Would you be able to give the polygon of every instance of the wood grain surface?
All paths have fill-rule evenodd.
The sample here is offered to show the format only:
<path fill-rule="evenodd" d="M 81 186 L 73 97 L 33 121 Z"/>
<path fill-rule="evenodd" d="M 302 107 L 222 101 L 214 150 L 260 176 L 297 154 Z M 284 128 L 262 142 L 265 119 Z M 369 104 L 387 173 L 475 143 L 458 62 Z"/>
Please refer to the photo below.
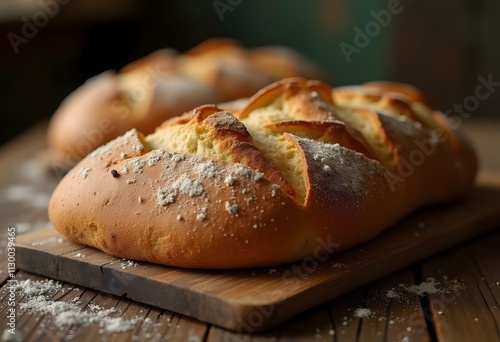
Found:
<path fill-rule="evenodd" d="M 68 240 L 50 228 L 19 236 L 17 240 L 17 265 L 20 269 L 115 295 L 124 296 L 140 302 L 183 314 L 221 327 L 239 332 L 253 332 L 268 329 L 306 310 L 352 290 L 486 231 L 500 223 L 500 187 L 487 182 L 485 177 L 466 197 L 449 204 L 431 207 L 417 212 L 368 243 L 343 252 L 330 254 L 324 262 L 309 258 L 297 263 L 273 268 L 226 271 L 190 270 L 162 266 L 139 262 L 136 266 L 92 248 L 84 247 Z"/>

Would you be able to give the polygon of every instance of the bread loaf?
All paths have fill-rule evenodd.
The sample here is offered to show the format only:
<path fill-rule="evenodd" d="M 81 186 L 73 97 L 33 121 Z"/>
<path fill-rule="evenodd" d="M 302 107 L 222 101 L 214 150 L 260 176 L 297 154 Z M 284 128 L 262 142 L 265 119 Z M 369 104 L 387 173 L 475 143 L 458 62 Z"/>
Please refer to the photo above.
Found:
<path fill-rule="evenodd" d="M 413 95 L 406 93 L 404 84 L 391 88 L 365 86 L 332 89 L 321 82 L 295 78 L 282 80 L 263 89 L 253 96 L 239 112 L 231 113 L 212 105 L 199 107 L 184 115 L 167 121 L 147 137 L 134 129 L 91 153 L 66 175 L 54 192 L 49 205 L 49 219 L 60 232 L 79 243 L 95 247 L 115 256 L 180 267 L 222 269 L 278 265 L 351 247 L 373 238 L 418 207 L 449 200 L 462 194 L 472 185 L 476 170 L 475 154 L 465 139 L 449 127 L 442 113 L 429 108 L 418 91 Z"/>
<path fill-rule="evenodd" d="M 236 41 L 220 38 L 206 41 L 183 54 L 171 49 L 161 49 L 129 64 L 116 73 L 111 71 L 93 77 L 67 97 L 57 110 L 50 122 L 48 132 L 48 142 L 52 165 L 68 170 L 92 150 L 135 127 L 146 134 L 153 132 L 155 127 L 165 120 L 203 104 L 231 101 L 250 96 L 263 87 L 280 78 L 299 75 L 308 77 L 310 73 L 318 71 L 313 64 L 292 50 L 285 49 L 279 54 L 273 51 L 282 51 L 277 47 L 253 51 L 242 47 Z M 280 70 L 277 75 L 273 70 Z"/>

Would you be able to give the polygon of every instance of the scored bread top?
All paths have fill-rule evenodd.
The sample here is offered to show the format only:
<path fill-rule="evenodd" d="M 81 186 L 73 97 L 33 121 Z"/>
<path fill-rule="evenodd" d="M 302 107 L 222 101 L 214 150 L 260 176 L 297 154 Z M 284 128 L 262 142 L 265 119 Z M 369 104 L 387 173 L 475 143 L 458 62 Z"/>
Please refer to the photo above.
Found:
<path fill-rule="evenodd" d="M 335 90 L 320 82 L 294 78 L 281 81 L 266 87 L 249 99 L 244 108 L 231 113 L 212 105 L 203 106 L 165 122 L 147 137 L 133 130 L 91 153 L 62 180 L 51 198 L 48 215 L 56 228 L 78 242 L 96 247 L 116 256 L 176 266 L 207 268 L 233 268 L 275 265 L 298 260 L 310 256 L 326 243 L 339 251 L 372 238 L 413 210 L 420 206 L 450 199 L 462 193 L 472 184 L 476 169 L 475 155 L 465 140 L 450 129 L 441 113 L 430 109 L 419 94 L 401 91 L 393 83 L 389 91 L 374 86 Z"/>

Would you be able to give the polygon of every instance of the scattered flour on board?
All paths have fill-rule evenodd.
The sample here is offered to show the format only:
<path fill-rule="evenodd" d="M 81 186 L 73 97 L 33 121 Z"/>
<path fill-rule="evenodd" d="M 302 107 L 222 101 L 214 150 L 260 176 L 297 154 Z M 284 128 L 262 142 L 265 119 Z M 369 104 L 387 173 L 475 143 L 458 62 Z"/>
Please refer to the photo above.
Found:
<path fill-rule="evenodd" d="M 50 238 L 45 238 L 41 240 L 31 243 L 32 246 L 39 246 L 54 243 L 61 243 L 65 240 L 63 238 L 49 237 Z"/>
<path fill-rule="evenodd" d="M 121 265 L 121 269 L 126 269 L 132 267 L 138 267 L 139 265 L 139 264 L 131 260 L 126 259 L 122 259 Z"/>

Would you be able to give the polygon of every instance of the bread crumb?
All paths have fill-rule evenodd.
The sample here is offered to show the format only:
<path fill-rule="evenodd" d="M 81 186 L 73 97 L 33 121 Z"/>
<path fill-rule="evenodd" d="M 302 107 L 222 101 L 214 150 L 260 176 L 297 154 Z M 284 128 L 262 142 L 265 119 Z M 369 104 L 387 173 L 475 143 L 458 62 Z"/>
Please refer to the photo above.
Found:
<path fill-rule="evenodd" d="M 176 221 L 182 221 L 183 219 L 181 215 L 177 215 L 176 219 L 178 220 Z"/>
<path fill-rule="evenodd" d="M 135 184 L 136 183 L 136 179 L 127 179 L 127 184 Z"/>

